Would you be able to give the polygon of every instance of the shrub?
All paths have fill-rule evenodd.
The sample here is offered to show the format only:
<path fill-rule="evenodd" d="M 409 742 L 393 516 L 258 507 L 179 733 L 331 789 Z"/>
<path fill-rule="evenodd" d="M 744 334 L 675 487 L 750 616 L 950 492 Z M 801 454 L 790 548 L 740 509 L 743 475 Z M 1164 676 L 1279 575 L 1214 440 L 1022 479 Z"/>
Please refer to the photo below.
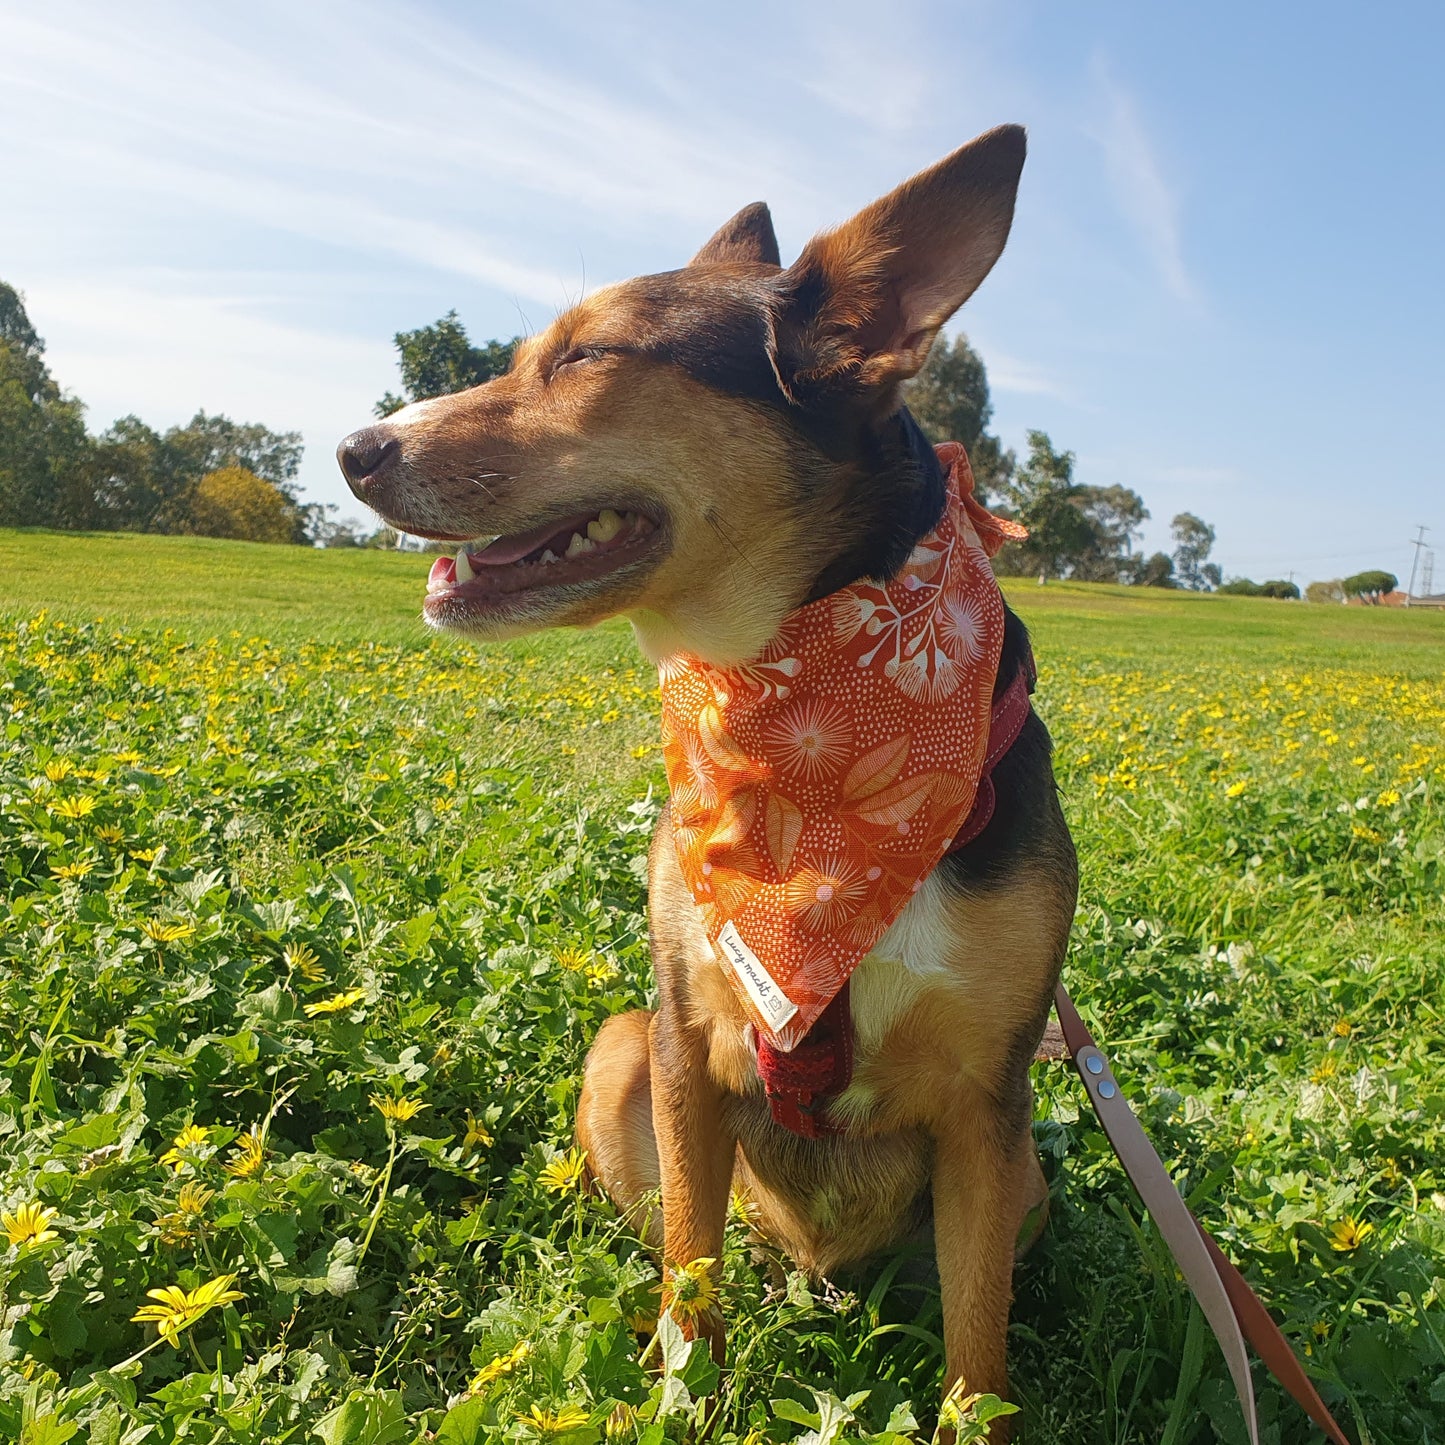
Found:
<path fill-rule="evenodd" d="M 227 467 L 207 474 L 197 483 L 191 504 L 189 530 L 200 535 L 257 542 L 290 543 L 295 539 L 295 508 L 288 498 L 272 483 L 241 467 Z"/>

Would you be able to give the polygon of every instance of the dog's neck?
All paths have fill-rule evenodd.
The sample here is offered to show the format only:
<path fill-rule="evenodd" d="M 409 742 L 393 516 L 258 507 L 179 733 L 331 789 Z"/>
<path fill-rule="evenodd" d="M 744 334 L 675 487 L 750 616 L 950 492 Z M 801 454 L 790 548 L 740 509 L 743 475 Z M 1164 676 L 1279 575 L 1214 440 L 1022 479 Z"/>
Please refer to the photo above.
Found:
<path fill-rule="evenodd" d="M 886 583 L 898 574 L 919 542 L 937 526 L 947 503 L 947 481 L 934 449 L 905 407 L 877 427 L 864 433 L 845 465 L 851 474 L 843 497 L 832 505 L 838 533 L 846 539 L 843 549 L 823 566 L 797 606 L 804 606 L 865 579 Z M 653 663 L 677 651 L 700 655 L 714 662 L 736 663 L 761 652 L 772 634 L 759 632 L 745 616 L 734 619 L 748 644 L 740 647 L 705 617 L 682 617 L 641 610 L 629 614 L 641 652 Z M 694 641 L 700 635 L 708 637 L 706 650 Z"/>
<path fill-rule="evenodd" d="M 904 565 L 916 544 L 937 526 L 946 502 L 946 481 L 934 448 L 906 407 L 902 408 L 874 435 L 865 438 L 859 494 L 854 505 L 856 541 L 821 571 L 804 601 L 810 603 L 864 579 L 889 581 Z"/>

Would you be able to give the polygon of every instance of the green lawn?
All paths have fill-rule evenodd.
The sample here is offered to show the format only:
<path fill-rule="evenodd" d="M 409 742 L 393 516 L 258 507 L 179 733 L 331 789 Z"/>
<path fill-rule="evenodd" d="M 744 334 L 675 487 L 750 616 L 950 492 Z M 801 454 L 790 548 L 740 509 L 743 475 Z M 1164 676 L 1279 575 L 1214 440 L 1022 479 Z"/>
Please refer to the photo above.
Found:
<path fill-rule="evenodd" d="M 11 1242 L 0 1255 L 0 1439 L 327 1441 L 595 1440 L 620 1401 L 614 1439 L 682 1439 L 694 1397 L 712 1396 L 716 1439 L 793 1439 L 803 1414 L 868 1391 L 828 1440 L 928 1438 L 941 1368 L 938 1299 L 927 1257 L 897 1255 L 812 1291 L 733 1226 L 723 1266 L 732 1345 L 728 1373 L 673 1355 L 663 1379 L 638 1366 L 634 1328 L 648 1313 L 656 1271 L 603 1204 L 575 1189 L 567 1153 L 582 1054 L 603 1017 L 647 998 L 642 858 L 661 786 L 652 680 L 621 625 L 479 649 L 428 633 L 417 620 L 428 558 L 177 539 L 0 532 L 0 1205 Z M 1445 1025 L 1441 1008 L 1445 926 L 1445 615 L 1011 582 L 1008 595 L 1031 625 L 1084 885 L 1067 976 L 1179 1184 L 1280 1319 L 1348 1429 L 1381 1445 L 1445 1440 Z M 1056 1197 L 1049 1233 L 1018 1271 L 1012 1371 L 1024 1442 L 1242 1442 L 1225 1369 L 1063 1066 L 1036 1070 L 1038 1136 Z M 180 1318 L 174 1344 L 132 1318 L 153 1289 L 195 1290 L 232 1274 L 239 1297 Z M 1318 1438 L 1270 1384 L 1259 1383 L 1269 1440 L 1292 1445 Z"/>

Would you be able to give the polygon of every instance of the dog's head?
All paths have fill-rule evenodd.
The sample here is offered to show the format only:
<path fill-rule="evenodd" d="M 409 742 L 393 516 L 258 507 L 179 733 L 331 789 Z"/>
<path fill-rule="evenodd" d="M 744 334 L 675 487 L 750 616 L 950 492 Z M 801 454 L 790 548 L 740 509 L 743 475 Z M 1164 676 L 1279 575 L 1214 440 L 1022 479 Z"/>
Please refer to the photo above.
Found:
<path fill-rule="evenodd" d="M 1011 125 L 987 133 L 807 245 L 795 264 L 783 270 L 767 207 L 751 205 L 728 222 L 683 269 L 612 285 L 569 309 L 542 333 L 519 344 L 509 373 L 475 389 L 414 404 L 344 440 L 337 455 L 354 493 L 400 531 L 467 544 L 434 565 L 424 612 L 430 623 L 490 638 L 627 614 L 653 657 L 684 649 L 721 665 L 754 656 L 797 605 L 865 575 L 890 576 L 941 509 L 899 420 L 901 384 L 919 371 L 941 326 L 984 279 L 1006 244 L 1025 150 L 1024 131 Z"/>

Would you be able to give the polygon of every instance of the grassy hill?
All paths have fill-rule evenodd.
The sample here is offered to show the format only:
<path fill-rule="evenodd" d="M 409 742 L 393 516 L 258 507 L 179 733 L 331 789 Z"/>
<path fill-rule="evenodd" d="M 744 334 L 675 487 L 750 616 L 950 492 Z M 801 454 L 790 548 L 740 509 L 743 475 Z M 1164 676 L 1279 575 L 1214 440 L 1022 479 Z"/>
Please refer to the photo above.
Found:
<path fill-rule="evenodd" d="M 569 1147 L 582 1055 L 604 1017 L 649 998 L 642 858 L 661 793 L 654 681 L 622 623 L 480 649 L 424 630 L 417 617 L 429 558 L 170 538 L 0 532 L 0 1340 L 0 1439 L 394 1442 L 604 1438 L 684 1439 L 678 1384 L 715 1399 L 717 1442 L 790 1440 L 800 1416 L 868 1391 L 838 1445 L 892 1428 L 895 1445 L 929 1438 L 942 1368 L 938 1294 L 927 1251 L 899 1252 L 820 1287 L 759 1248 L 736 1210 L 719 1270 L 731 1337 L 728 1374 L 692 1358 L 667 1388 L 636 1360 L 658 1281 L 652 1260 L 581 1182 Z M 1445 1010 L 1445 617 L 1085 586 L 1008 584 L 1009 596 L 1033 629 L 1064 804 L 1081 853 L 1082 891 L 1066 976 L 1181 1189 L 1271 1307 L 1346 1426 L 1379 1445 L 1445 1440 Z M 1024 1445 L 1237 1445 L 1243 1438 L 1226 1371 L 1066 1069 L 1036 1067 L 1036 1136 L 1054 1195 L 1049 1230 L 1017 1272 L 1010 1371 Z M 137 1318 L 152 1290 L 206 1290 L 169 1338 Z M 1288 1445 L 1317 1439 L 1290 1402 L 1260 1382 L 1267 1438 Z"/>

